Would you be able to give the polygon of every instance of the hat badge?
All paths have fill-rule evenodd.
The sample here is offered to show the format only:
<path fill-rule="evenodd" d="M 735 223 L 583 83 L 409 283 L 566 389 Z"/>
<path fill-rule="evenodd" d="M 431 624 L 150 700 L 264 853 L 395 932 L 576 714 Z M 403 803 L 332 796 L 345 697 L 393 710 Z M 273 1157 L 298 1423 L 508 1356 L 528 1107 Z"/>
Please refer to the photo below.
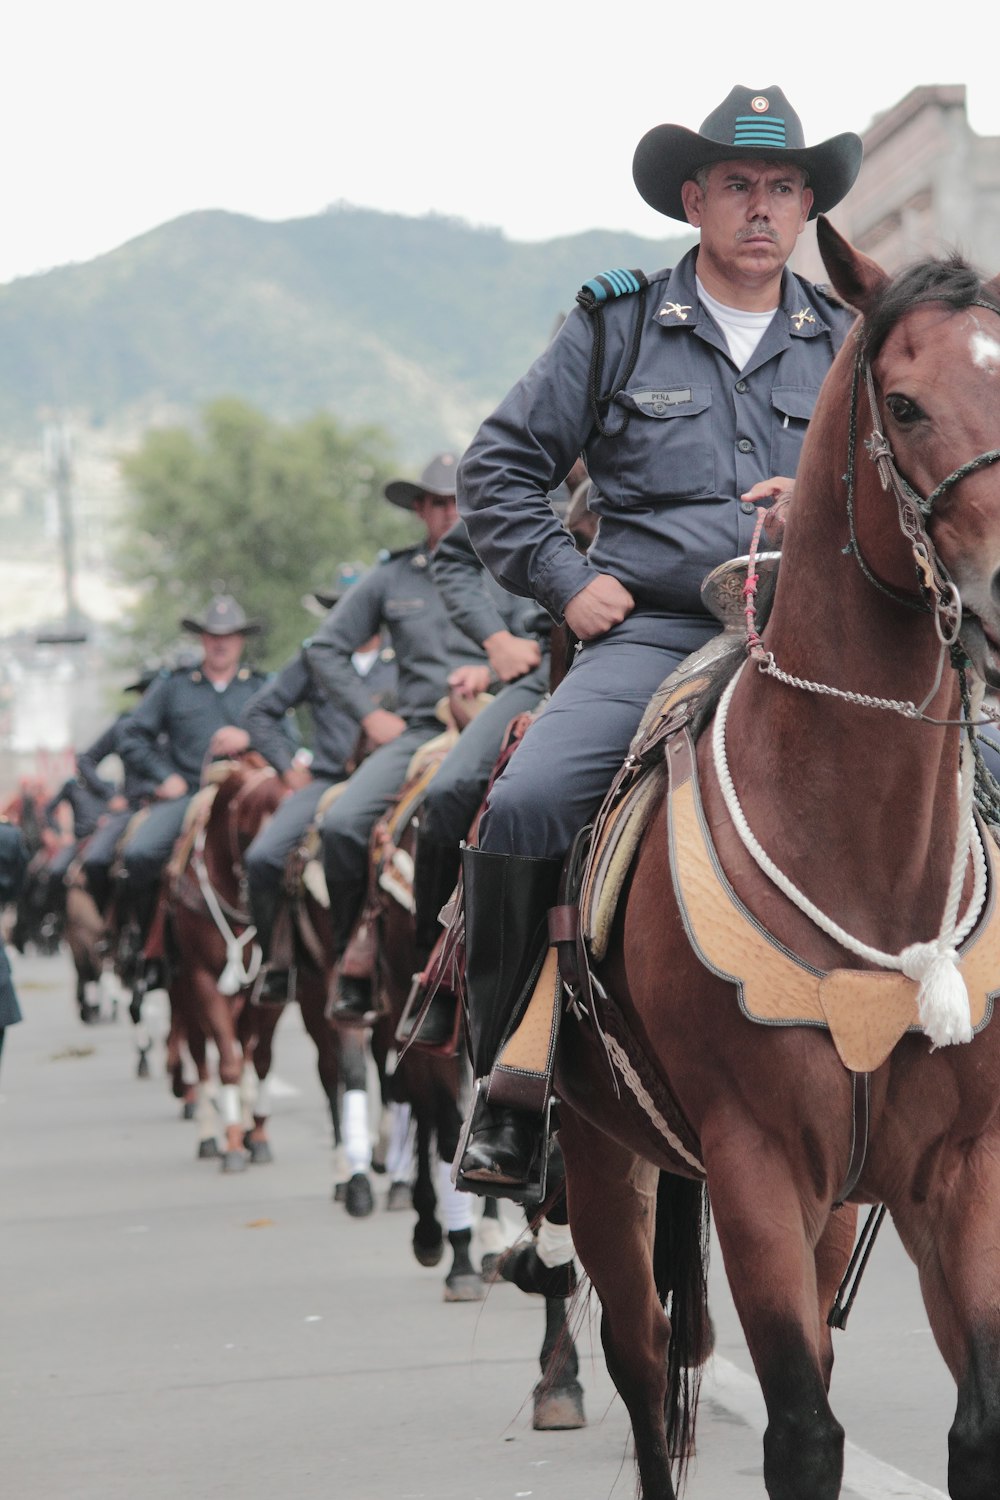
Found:
<path fill-rule="evenodd" d="M 750 100 L 750 108 L 756 113 L 763 113 L 768 111 L 770 107 L 769 100 L 763 96 L 756 96 Z"/>

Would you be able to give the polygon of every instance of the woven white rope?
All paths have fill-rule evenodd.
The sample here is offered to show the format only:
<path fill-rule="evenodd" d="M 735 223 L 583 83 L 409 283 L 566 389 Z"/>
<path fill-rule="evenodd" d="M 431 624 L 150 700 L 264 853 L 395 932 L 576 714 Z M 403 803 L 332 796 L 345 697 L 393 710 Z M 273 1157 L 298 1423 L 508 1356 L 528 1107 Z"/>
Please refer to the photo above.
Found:
<path fill-rule="evenodd" d="M 233 932 L 226 919 L 207 874 L 201 853 L 201 846 L 197 843 L 192 861 L 201 891 L 210 914 L 226 945 L 226 964 L 216 983 L 219 993 L 230 997 L 254 981 L 260 969 L 263 955 L 259 945 L 252 943 L 257 930 L 255 926 L 249 926 L 240 938 Z M 244 962 L 244 949 L 248 944 L 252 944 L 248 962 Z"/>
<path fill-rule="evenodd" d="M 814 905 L 772 861 L 749 827 L 734 786 L 727 759 L 725 737 L 729 705 L 743 669 L 742 665 L 722 696 L 713 727 L 713 749 L 715 769 L 729 814 L 744 846 L 760 868 L 799 910 L 846 950 L 870 962 L 898 972 L 919 983 L 918 1006 L 920 1025 L 935 1047 L 972 1041 L 969 995 L 959 968 L 958 944 L 972 931 L 986 897 L 986 859 L 973 814 L 974 766 L 971 741 L 964 736 L 959 781 L 959 812 L 956 845 L 948 894 L 939 935 L 935 941 L 911 944 L 898 954 L 885 953 L 858 940 Z M 968 910 L 960 923 L 957 919 L 967 860 L 971 852 L 974 870 L 974 887 Z M 969 717 L 976 718 L 983 690 L 978 683 Z"/>

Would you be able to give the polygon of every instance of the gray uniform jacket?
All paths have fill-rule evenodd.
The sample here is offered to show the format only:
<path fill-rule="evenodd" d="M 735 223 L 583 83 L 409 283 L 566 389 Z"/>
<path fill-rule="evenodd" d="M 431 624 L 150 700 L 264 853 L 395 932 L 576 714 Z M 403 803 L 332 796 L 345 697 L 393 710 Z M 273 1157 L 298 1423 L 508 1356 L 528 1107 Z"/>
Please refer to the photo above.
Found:
<path fill-rule="evenodd" d="M 180 773 L 192 791 L 198 787 L 207 750 L 214 732 L 223 726 L 236 724 L 244 706 L 266 681 L 264 674 L 243 665 L 221 693 L 196 669 L 175 671 L 157 680 L 148 690 L 139 706 L 122 723 L 118 749 L 127 770 L 157 785 L 173 773 Z"/>
<path fill-rule="evenodd" d="M 357 747 L 360 731 L 358 718 L 333 703 L 313 677 L 308 665 L 306 641 L 297 655 L 283 667 L 269 683 L 254 694 L 242 711 L 238 723 L 249 733 L 251 747 L 260 752 L 279 773 L 284 774 L 292 764 L 294 750 L 287 733 L 288 714 L 297 707 L 304 706 L 309 709 L 313 731 L 311 773 L 318 779 L 339 780 L 347 773 L 347 766 Z M 396 676 L 394 654 L 388 650 L 381 652 L 366 676 L 357 675 L 368 694 L 367 712 L 386 703 L 393 693 Z"/>
<path fill-rule="evenodd" d="M 352 653 L 381 631 L 387 631 L 394 648 L 398 672 L 396 712 L 411 725 L 431 723 L 437 702 L 447 691 L 447 674 L 460 665 L 483 662 L 486 658 L 453 626 L 430 574 L 428 554 L 422 547 L 412 547 L 390 554 L 350 589 L 332 610 L 306 649 L 310 669 L 335 704 L 359 720 L 372 710 L 367 689 L 351 663 Z"/>
<path fill-rule="evenodd" d="M 601 571 L 612 574 L 636 597 L 636 612 L 663 616 L 678 647 L 703 641 L 707 616 L 700 602 L 700 584 L 712 567 L 747 550 L 753 530 L 754 506 L 739 499 L 755 482 L 779 475 L 794 476 L 805 431 L 831 360 L 853 322 L 853 315 L 816 286 L 784 270 L 780 306 L 743 371 L 734 367 L 724 336 L 696 296 L 694 249 L 673 269 L 652 276 L 644 305 L 638 293 L 610 300 L 599 315 L 575 307 L 550 345 L 482 427 L 458 468 L 458 501 L 475 550 L 504 588 L 537 599 L 554 616 Z M 582 452 L 597 492 L 591 505 L 600 518 L 599 534 L 585 557 L 556 519 L 545 496 Z M 602 436 L 592 410 L 590 370 L 597 316 L 603 317 L 605 346 L 598 382 L 601 396 L 616 393 L 602 420 L 619 435 Z M 624 379 L 638 316 L 642 316 L 638 356 L 630 377 Z"/>
<path fill-rule="evenodd" d="M 431 560 L 431 574 L 444 602 L 449 615 L 464 635 L 479 645 L 498 631 L 507 630 L 515 636 L 538 639 L 547 647 L 552 625 L 548 613 L 532 600 L 514 595 L 502 587 L 485 568 L 472 545 L 465 522 L 459 520 L 440 541 Z"/>

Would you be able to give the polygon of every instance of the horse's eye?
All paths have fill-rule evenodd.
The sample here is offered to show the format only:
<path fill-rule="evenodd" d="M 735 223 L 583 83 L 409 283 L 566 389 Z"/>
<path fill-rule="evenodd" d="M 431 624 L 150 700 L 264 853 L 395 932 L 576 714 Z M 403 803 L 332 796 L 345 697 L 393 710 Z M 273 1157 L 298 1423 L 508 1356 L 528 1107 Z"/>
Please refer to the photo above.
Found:
<path fill-rule="evenodd" d="M 904 426 L 913 424 L 919 421 L 923 416 L 921 409 L 910 399 L 897 393 L 886 397 L 886 406 L 898 424 Z"/>

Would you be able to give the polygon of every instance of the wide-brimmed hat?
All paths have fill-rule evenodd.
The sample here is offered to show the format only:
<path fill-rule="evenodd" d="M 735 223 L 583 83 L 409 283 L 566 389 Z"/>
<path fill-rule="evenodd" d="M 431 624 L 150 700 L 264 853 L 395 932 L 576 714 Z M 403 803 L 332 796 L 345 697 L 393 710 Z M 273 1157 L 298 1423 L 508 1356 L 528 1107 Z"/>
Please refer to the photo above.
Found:
<path fill-rule="evenodd" d="M 183 629 L 197 633 L 218 636 L 233 634 L 257 634 L 262 629 L 260 621 L 249 620 L 242 608 L 231 595 L 221 594 L 213 597 L 200 618 L 195 616 L 183 618 L 180 623 Z"/>
<path fill-rule="evenodd" d="M 416 483 L 401 479 L 390 480 L 384 487 L 385 498 L 395 505 L 409 510 L 426 495 L 441 496 L 453 496 L 456 492 L 456 474 L 458 459 L 454 453 L 444 452 L 434 456 L 425 467 Z"/>
<path fill-rule="evenodd" d="M 317 589 L 302 597 L 302 603 L 306 609 L 315 614 L 324 615 L 339 602 L 349 588 L 363 576 L 365 570 L 361 564 L 352 562 L 342 564 L 338 567 L 334 583 L 330 590 Z"/>
<path fill-rule="evenodd" d="M 863 149 L 861 137 L 848 131 L 812 147 L 806 147 L 800 119 L 779 88 L 772 86 L 757 91 L 738 85 L 705 120 L 697 133 L 677 125 L 660 125 L 647 132 L 637 146 L 633 161 L 633 177 L 640 194 L 653 208 L 670 217 L 687 222 L 680 189 L 700 168 L 725 160 L 762 160 L 788 162 L 805 170 L 814 198 L 809 217 L 830 211 L 848 192 L 860 171 Z"/>

